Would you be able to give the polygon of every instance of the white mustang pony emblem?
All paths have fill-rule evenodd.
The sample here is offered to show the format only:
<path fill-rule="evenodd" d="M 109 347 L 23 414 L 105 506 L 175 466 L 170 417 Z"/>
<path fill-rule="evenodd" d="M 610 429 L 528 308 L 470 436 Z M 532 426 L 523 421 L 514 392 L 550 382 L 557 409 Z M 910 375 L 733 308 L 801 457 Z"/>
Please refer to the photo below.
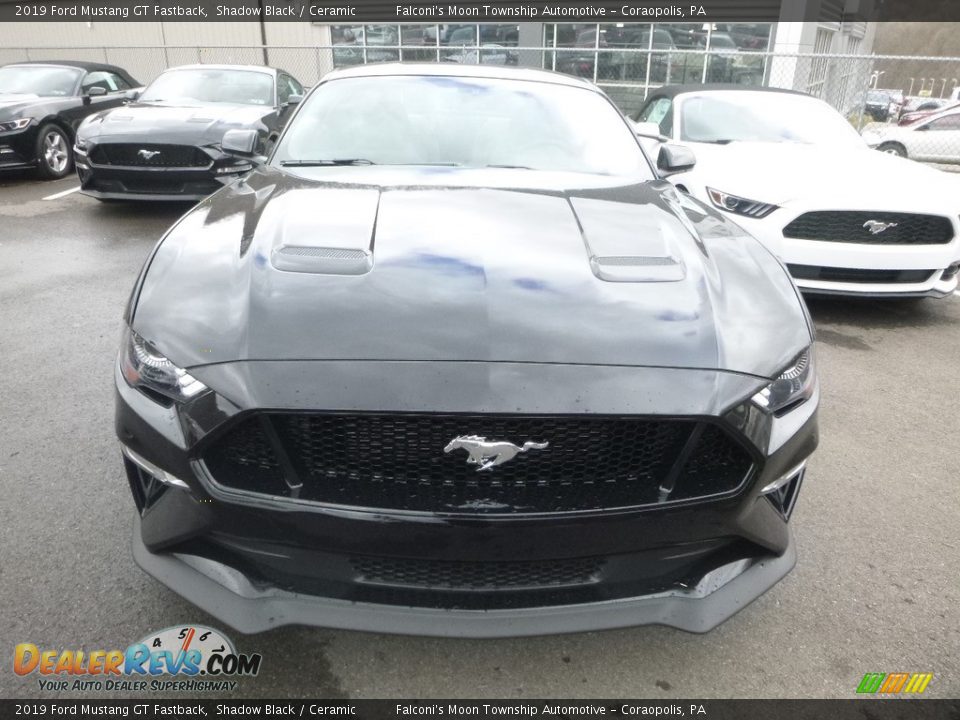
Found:
<path fill-rule="evenodd" d="M 501 465 L 515 458 L 519 453 L 534 449 L 540 450 L 548 448 L 549 442 L 537 442 L 527 441 L 521 447 L 505 441 L 487 441 L 485 437 L 473 435 L 455 437 L 444 449 L 444 453 L 448 453 L 458 448 L 466 450 L 469 455 L 467 459 L 468 464 L 478 465 L 477 471 L 489 470 L 497 465 Z"/>

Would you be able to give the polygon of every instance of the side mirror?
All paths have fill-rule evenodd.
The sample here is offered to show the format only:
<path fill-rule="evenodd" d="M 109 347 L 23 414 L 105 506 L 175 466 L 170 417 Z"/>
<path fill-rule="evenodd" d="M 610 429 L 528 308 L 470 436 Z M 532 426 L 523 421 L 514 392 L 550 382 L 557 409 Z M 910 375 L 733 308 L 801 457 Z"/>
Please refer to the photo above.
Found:
<path fill-rule="evenodd" d="M 683 146 L 672 144 L 665 144 L 661 146 L 657 162 L 657 167 L 662 177 L 689 171 L 695 166 L 696 160 L 693 152 L 688 148 Z"/>
<path fill-rule="evenodd" d="M 85 93 L 89 97 L 97 97 L 104 96 L 108 94 L 107 90 L 101 86 L 93 86 Z"/>
<path fill-rule="evenodd" d="M 259 138 L 258 131 L 250 129 L 232 129 L 225 132 L 221 144 L 221 149 L 224 154 L 240 157 L 248 160 L 254 158 Z"/>
<path fill-rule="evenodd" d="M 124 95 L 125 100 L 129 101 L 133 101 L 137 100 L 140 96 L 143 88 L 135 88 L 137 89 L 132 89 L 125 92 Z"/>
<path fill-rule="evenodd" d="M 639 137 L 654 139 L 662 142 L 666 142 L 670 139 L 663 135 L 658 124 L 651 122 L 635 122 L 633 124 L 635 134 Z"/>
<path fill-rule="evenodd" d="M 304 96 L 300 94 L 291 94 L 285 104 L 288 107 L 292 107 L 297 105 L 302 102 Z"/>

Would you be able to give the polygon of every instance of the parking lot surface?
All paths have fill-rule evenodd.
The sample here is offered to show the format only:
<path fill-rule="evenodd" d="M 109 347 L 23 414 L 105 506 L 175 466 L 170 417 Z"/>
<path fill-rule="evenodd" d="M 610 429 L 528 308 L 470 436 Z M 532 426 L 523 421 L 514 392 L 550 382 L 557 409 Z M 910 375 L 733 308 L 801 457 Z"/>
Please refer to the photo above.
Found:
<path fill-rule="evenodd" d="M 632 697 L 851 697 L 865 672 L 933 672 L 926 696 L 960 696 L 960 495 L 955 457 L 960 436 L 960 296 L 938 301 L 816 300 L 810 303 L 818 333 L 818 357 L 822 384 L 821 445 L 810 466 L 793 521 L 800 556 L 796 570 L 759 600 L 706 636 L 653 627 L 564 636 L 492 641 L 429 639 L 298 628 L 245 637 L 222 627 L 242 652 L 261 652 L 261 675 L 241 681 L 237 697 L 439 697 L 443 698 Z M 133 508 L 113 430 L 112 374 L 124 303 L 142 263 L 163 231 L 187 208 L 183 206 L 102 204 L 73 191 L 75 178 L 47 184 L 19 174 L 0 178 L 0 483 L 0 654 L 0 697 L 53 697 L 38 688 L 36 674 L 22 679 L 11 671 L 14 644 L 28 642 L 50 649 L 120 650 L 155 630 L 186 623 L 220 625 L 139 570 L 130 555 Z"/>

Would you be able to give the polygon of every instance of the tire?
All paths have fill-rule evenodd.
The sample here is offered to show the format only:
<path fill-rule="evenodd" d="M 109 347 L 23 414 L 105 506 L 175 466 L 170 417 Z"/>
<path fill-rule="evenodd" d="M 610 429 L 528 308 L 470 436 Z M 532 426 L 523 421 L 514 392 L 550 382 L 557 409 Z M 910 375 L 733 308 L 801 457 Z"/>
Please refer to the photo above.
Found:
<path fill-rule="evenodd" d="M 43 179 L 54 180 L 66 177 L 73 170 L 73 157 L 72 144 L 66 132 L 56 124 L 47 124 L 42 127 L 38 133 L 36 151 L 38 162 L 38 173 Z"/>
<path fill-rule="evenodd" d="M 896 155 L 904 158 L 908 157 L 905 147 L 899 143 L 893 142 L 886 142 L 880 144 L 877 148 L 878 151 L 888 154 Z"/>

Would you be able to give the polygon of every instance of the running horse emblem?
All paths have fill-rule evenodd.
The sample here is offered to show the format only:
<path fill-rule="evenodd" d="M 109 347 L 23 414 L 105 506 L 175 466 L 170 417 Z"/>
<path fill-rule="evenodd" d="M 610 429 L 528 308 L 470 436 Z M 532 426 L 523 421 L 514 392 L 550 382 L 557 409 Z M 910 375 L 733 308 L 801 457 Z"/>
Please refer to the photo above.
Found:
<path fill-rule="evenodd" d="M 444 449 L 445 454 L 457 449 L 462 449 L 468 452 L 467 464 L 478 465 L 477 471 L 489 470 L 512 460 L 520 453 L 533 449 L 540 450 L 546 449 L 550 443 L 528 441 L 524 443 L 522 447 L 506 441 L 488 441 L 485 437 L 474 435 L 456 436 Z"/>

